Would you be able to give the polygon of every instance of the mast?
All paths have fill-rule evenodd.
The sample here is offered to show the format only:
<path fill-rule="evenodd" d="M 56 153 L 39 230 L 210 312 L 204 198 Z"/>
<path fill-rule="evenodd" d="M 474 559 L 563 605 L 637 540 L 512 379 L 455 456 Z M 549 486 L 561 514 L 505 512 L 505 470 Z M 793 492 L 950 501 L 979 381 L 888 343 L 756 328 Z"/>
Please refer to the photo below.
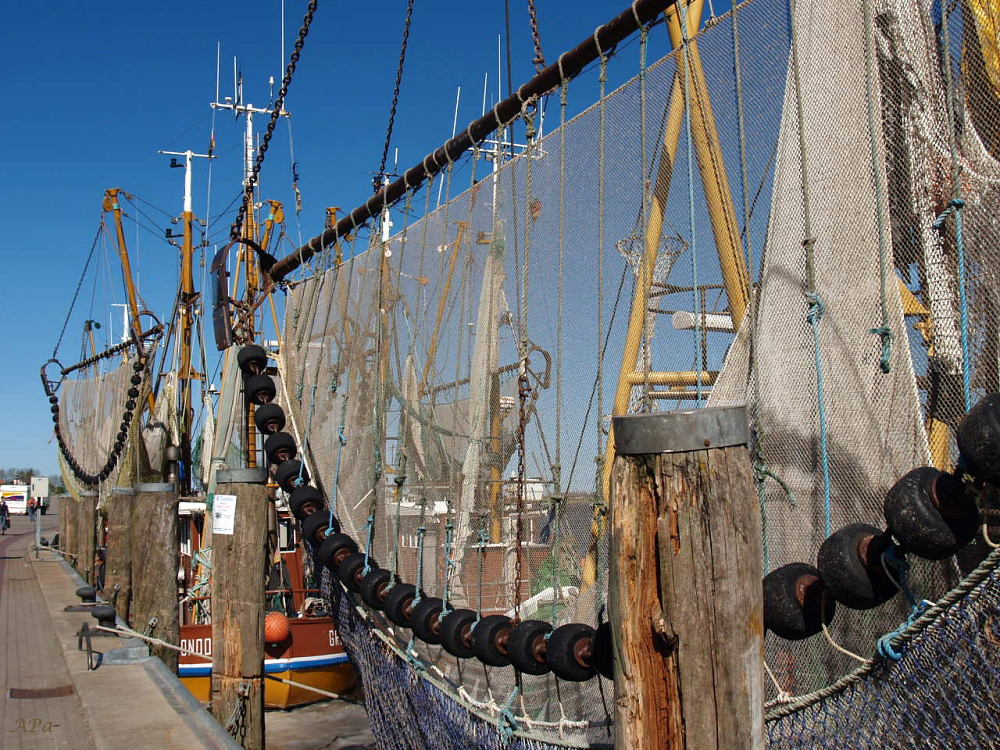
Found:
<path fill-rule="evenodd" d="M 191 434 L 193 415 L 191 396 L 191 385 L 193 380 L 201 380 L 205 376 L 191 368 L 191 342 L 195 305 L 198 295 L 194 289 L 193 268 L 193 232 L 194 214 L 192 208 L 192 158 L 214 158 L 207 154 L 196 154 L 189 150 L 182 152 L 161 151 L 161 155 L 184 156 L 184 192 L 181 219 L 183 230 L 183 241 L 181 249 L 181 267 L 178 312 L 178 334 L 175 345 L 179 347 L 178 395 L 178 412 L 180 416 L 179 445 L 181 462 L 184 470 L 178 478 L 180 495 L 188 495 L 191 489 Z M 171 167 L 181 167 L 174 158 L 171 162 Z"/>
<path fill-rule="evenodd" d="M 254 107 L 251 103 L 243 104 L 242 99 L 242 77 L 238 76 L 234 83 L 235 87 L 234 97 L 226 96 L 221 103 L 217 100 L 210 103 L 211 108 L 234 111 L 236 117 L 245 116 L 244 143 L 244 168 L 243 187 L 247 186 L 253 172 L 255 156 L 253 121 L 255 114 L 271 115 L 274 111 L 266 107 Z M 254 251 L 246 243 L 239 243 L 237 251 L 237 265 L 243 269 L 244 284 L 243 299 L 250 311 L 247 319 L 248 329 L 243 332 L 251 341 L 258 332 L 256 302 L 262 288 L 261 280 Z M 243 435 L 247 467 L 252 468 L 256 466 L 257 439 L 254 418 L 254 407 L 251 403 L 247 409 Z M 256 243 L 258 230 L 255 203 L 252 198 L 247 206 L 241 236 Z M 232 297 L 237 298 L 239 294 L 240 275 L 238 271 L 233 277 Z M 271 201 L 272 209 L 269 220 L 276 218 L 278 213 L 274 209 L 275 202 Z M 290 113 L 283 109 L 278 114 L 282 117 L 289 117 Z"/>

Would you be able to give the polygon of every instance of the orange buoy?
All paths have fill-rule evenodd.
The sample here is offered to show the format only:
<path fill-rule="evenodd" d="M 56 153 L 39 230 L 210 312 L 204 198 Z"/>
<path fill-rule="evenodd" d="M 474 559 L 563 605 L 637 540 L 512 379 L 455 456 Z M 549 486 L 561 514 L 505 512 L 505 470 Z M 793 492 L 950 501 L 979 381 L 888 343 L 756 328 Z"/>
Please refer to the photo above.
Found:
<path fill-rule="evenodd" d="M 290 634 L 290 626 L 287 617 L 282 613 L 278 611 L 271 611 L 266 614 L 264 626 L 265 641 L 268 643 L 278 643 L 284 641 Z"/>

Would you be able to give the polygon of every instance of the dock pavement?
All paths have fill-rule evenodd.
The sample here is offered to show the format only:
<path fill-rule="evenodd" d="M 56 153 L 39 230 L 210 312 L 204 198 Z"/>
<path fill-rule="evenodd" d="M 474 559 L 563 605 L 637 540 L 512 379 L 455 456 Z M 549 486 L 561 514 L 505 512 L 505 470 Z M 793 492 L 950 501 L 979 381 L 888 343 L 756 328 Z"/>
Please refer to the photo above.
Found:
<path fill-rule="evenodd" d="M 0 537 L 0 635 L 4 646 L 0 653 L 0 746 L 6 750 L 48 750 L 52 748 L 79 750 L 111 750 L 141 748 L 192 750 L 198 748 L 240 748 L 206 710 L 183 687 L 175 677 L 136 640 L 99 637 L 91 640 L 102 664 L 95 670 L 88 669 L 88 654 L 78 648 L 81 624 L 97 624 L 88 612 L 65 612 L 65 605 L 80 603 L 74 592 L 84 582 L 57 553 L 34 549 L 34 524 L 25 516 L 13 515 L 10 529 Z M 334 700 L 290 711 L 266 712 L 266 747 L 282 750 L 370 750 L 373 741 L 363 706 Z M 40 518 L 41 536 L 50 538 L 56 533 L 58 504 Z"/>

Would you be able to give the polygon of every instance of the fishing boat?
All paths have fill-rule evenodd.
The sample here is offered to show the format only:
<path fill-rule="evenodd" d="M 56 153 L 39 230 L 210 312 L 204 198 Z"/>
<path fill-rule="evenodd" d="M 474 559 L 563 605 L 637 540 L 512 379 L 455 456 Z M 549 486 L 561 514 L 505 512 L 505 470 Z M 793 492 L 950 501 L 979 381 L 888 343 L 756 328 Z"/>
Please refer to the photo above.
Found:
<path fill-rule="evenodd" d="M 616 417 L 745 405 L 764 574 L 761 626 L 767 625 L 762 671 L 745 676 L 768 747 L 990 747 L 1000 730 L 995 714 L 1000 573 L 996 534 L 1000 305 L 997 265 L 1000 158 L 995 137 L 1000 89 L 995 12 L 980 0 L 947 7 L 919 1 L 748 0 L 717 16 L 709 4 L 637 1 L 399 177 L 380 176 L 376 195 L 282 258 L 258 257 L 262 293 L 287 292 L 272 385 L 246 393 L 259 406 L 281 407 L 283 439 L 297 454 L 274 463 L 274 480 L 287 492 L 329 612 L 362 683 L 374 734 L 381 748 L 612 747 L 634 654 L 621 648 L 623 612 L 608 588 L 617 566 L 611 529 Z M 257 345 L 226 293 L 214 306 L 217 346 L 258 362 Z M 941 547 L 920 538 L 928 526 L 951 536 Z M 216 289 L 229 288 L 224 256 L 214 266 Z M 662 627 L 659 610 L 639 613 L 649 631 Z M 724 713 L 733 695 L 712 696 L 703 701 Z M 619 87 L 606 85 L 623 66 L 632 68 Z M 633 713 L 665 714 L 666 706 L 644 705 Z M 574 91 L 598 95 L 573 104 Z"/>

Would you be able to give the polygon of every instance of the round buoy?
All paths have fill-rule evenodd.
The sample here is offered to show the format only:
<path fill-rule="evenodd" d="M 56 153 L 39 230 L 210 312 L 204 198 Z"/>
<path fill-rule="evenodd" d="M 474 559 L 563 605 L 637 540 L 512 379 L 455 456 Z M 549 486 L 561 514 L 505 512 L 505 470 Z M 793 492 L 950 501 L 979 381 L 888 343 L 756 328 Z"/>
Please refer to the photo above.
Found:
<path fill-rule="evenodd" d="M 509 665 L 511 661 L 507 651 L 507 642 L 513 626 L 511 619 L 505 615 L 497 615 L 484 616 L 475 625 L 472 631 L 472 649 L 476 657 L 486 665 L 500 667 Z"/>
<path fill-rule="evenodd" d="M 360 584 L 365 574 L 370 570 L 378 567 L 377 561 L 364 553 L 356 552 L 344 558 L 338 565 L 336 574 L 347 590 L 356 593 L 360 591 Z"/>
<path fill-rule="evenodd" d="M 888 492 L 884 502 L 884 514 L 891 532 L 905 550 L 927 559 L 940 560 L 951 556 L 973 539 L 979 527 L 979 512 L 971 493 L 967 493 L 965 485 L 961 479 L 932 467 L 920 467 L 905 474 Z"/>
<path fill-rule="evenodd" d="M 255 409 L 254 416 L 255 424 L 260 432 L 266 434 L 272 434 L 280 432 L 285 426 L 286 422 L 284 411 L 278 404 L 272 403 L 268 403 L 259 406 Z"/>
<path fill-rule="evenodd" d="M 298 487 L 309 483 L 310 477 L 309 473 L 299 460 L 292 459 L 281 463 L 274 471 L 274 478 L 276 483 L 286 492 L 290 494 Z"/>
<path fill-rule="evenodd" d="M 385 598 L 390 582 L 398 582 L 398 578 L 392 571 L 382 568 L 373 568 L 362 578 L 359 592 L 363 601 L 372 608 L 378 610 L 384 609 Z"/>
<path fill-rule="evenodd" d="M 443 600 L 438 597 L 424 597 L 418 602 L 413 605 L 410 617 L 410 626 L 415 636 L 425 642 L 434 645 L 440 644 L 441 620 L 441 613 L 443 609 Z"/>
<path fill-rule="evenodd" d="M 304 485 L 294 488 L 289 498 L 289 507 L 294 516 L 301 522 L 308 516 L 312 515 L 316 512 L 324 509 L 324 502 L 322 494 L 318 489 L 310 485 Z"/>
<path fill-rule="evenodd" d="M 965 416 L 956 430 L 957 443 L 962 457 L 969 472 L 981 483 L 1000 484 L 1000 394 L 991 394 L 979 401 Z"/>
<path fill-rule="evenodd" d="M 867 610 L 880 605 L 892 598 L 899 590 L 883 566 L 882 555 L 893 545 L 891 538 L 876 527 L 866 524 L 856 523 L 844 527 L 835 532 L 822 543 L 817 558 L 817 567 L 821 577 L 831 595 L 839 602 L 852 609 Z M 899 572 L 895 571 L 892 576 L 898 580 Z"/>
<path fill-rule="evenodd" d="M 389 620 L 401 627 L 410 628 L 411 624 L 410 618 L 412 613 L 414 601 L 418 595 L 423 596 L 413 584 L 398 583 L 387 591 L 384 603 L 384 611 Z"/>
<path fill-rule="evenodd" d="M 320 560 L 332 573 L 336 575 L 338 567 L 343 560 L 352 554 L 358 552 L 358 545 L 350 536 L 340 533 L 335 533 L 326 537 L 319 546 L 317 555 Z M 316 518 L 315 514 L 309 518 Z"/>
<path fill-rule="evenodd" d="M 568 623 L 557 628 L 548 638 L 546 650 L 546 661 L 556 676 L 564 680 L 578 682 L 586 681 L 598 673 L 592 659 L 592 648 L 595 629 L 583 623 Z"/>
<path fill-rule="evenodd" d="M 614 680 L 614 656 L 613 643 L 610 622 L 606 621 L 597 626 L 592 642 L 591 661 L 599 674 L 610 680 Z"/>
<path fill-rule="evenodd" d="M 824 624 L 829 625 L 835 612 L 836 602 L 827 590 L 818 569 L 805 563 L 790 563 L 771 571 L 763 580 L 763 601 L 764 627 L 785 640 L 801 640 L 821 632 Z"/>
<path fill-rule="evenodd" d="M 256 374 L 248 377 L 245 382 L 245 392 L 247 400 L 255 404 L 266 404 L 272 402 L 276 394 L 276 388 L 274 380 L 268 375 L 264 374 Z"/>
<path fill-rule="evenodd" d="M 241 348 L 237 355 L 237 362 L 240 369 L 247 375 L 253 375 L 263 373 L 267 366 L 268 356 L 265 350 L 258 345 L 251 344 Z"/>
<path fill-rule="evenodd" d="M 264 442 L 264 451 L 269 461 L 272 465 L 276 465 L 294 458 L 297 454 L 297 447 L 294 439 L 290 434 L 283 432 L 279 432 L 268 435 Z"/>
<path fill-rule="evenodd" d="M 526 620 L 517 624 L 510 632 L 506 645 L 506 651 L 513 666 L 519 671 L 526 674 L 539 675 L 548 673 L 552 669 L 547 661 L 547 637 L 552 631 L 552 625 L 548 622 L 537 620 Z"/>
<path fill-rule="evenodd" d="M 282 612 L 276 611 L 271 611 L 266 614 L 264 626 L 265 641 L 272 644 L 281 642 L 290 636 L 290 627 L 288 619 Z"/>
<path fill-rule="evenodd" d="M 466 659 L 475 656 L 472 647 L 472 629 L 477 617 L 477 613 L 469 609 L 454 609 L 440 619 L 440 638 L 442 647 L 449 653 L 456 657 Z"/>

